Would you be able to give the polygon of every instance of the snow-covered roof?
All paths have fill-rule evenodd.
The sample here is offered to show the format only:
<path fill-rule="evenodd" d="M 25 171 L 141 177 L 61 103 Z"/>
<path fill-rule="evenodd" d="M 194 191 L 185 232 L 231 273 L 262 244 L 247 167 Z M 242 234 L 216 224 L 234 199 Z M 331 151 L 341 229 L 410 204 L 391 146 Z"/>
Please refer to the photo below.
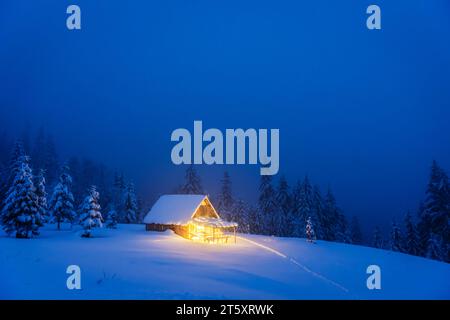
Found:
<path fill-rule="evenodd" d="M 209 202 L 208 196 L 204 195 L 178 194 L 174 195 L 164 195 L 159 198 L 145 217 L 143 222 L 147 223 L 183 225 L 188 223 L 192 219 L 195 212 L 205 199 Z"/>

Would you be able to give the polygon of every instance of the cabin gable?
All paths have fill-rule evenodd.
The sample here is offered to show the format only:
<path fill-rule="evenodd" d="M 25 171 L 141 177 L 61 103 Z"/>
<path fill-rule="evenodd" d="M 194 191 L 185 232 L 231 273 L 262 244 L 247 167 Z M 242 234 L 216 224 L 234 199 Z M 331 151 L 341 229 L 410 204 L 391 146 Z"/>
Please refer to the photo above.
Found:
<path fill-rule="evenodd" d="M 207 197 L 205 197 L 200 204 L 193 214 L 191 218 L 193 219 L 198 218 L 215 218 L 219 219 L 220 217 L 215 209 L 210 202 Z"/>

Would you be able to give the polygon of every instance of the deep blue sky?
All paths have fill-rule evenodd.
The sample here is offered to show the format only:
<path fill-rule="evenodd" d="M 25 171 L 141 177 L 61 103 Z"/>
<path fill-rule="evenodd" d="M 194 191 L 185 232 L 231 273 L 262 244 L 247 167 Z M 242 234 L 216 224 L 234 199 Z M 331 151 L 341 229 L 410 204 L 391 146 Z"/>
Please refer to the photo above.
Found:
<path fill-rule="evenodd" d="M 382 31 L 370 31 L 365 28 L 366 10 L 371 1 L 284 1 L 209 1 L 106 1 L 43 1 L 6 0 L 0 4 L 0 126 L 18 134 L 28 122 L 36 128 L 43 125 L 58 137 L 58 147 L 65 154 L 80 154 L 123 169 L 137 181 L 152 186 L 149 197 L 169 190 L 178 183 L 184 169 L 173 165 L 170 160 L 171 131 L 180 127 L 192 128 L 193 120 L 203 120 L 205 127 L 228 128 L 280 128 L 281 172 L 286 174 L 290 183 L 306 174 L 323 188 L 330 184 L 346 214 L 360 216 L 366 225 L 379 223 L 387 225 L 392 215 L 403 216 L 407 209 L 415 210 L 423 195 L 432 159 L 437 159 L 445 169 L 450 170 L 450 4 L 449 0 L 373 1 L 382 8 Z M 234 181 L 236 195 L 254 201 L 259 177 L 259 166 L 246 166 L 241 168 L 227 167 Z M 82 9 L 82 31 L 68 31 L 65 26 L 66 6 L 77 3 Z M 208 191 L 214 193 L 224 167 L 200 167 Z"/>

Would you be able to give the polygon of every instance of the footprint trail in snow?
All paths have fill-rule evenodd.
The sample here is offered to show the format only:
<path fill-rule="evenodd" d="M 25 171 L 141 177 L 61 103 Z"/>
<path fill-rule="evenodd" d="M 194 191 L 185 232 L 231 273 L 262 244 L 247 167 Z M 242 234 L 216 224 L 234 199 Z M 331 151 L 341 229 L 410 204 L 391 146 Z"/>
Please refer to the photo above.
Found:
<path fill-rule="evenodd" d="M 293 258 L 288 256 L 285 254 L 277 250 L 262 244 L 246 238 L 240 237 L 236 237 L 242 240 L 257 246 L 263 249 L 273 253 L 285 259 L 304 270 L 306 272 L 338 288 L 344 292 L 349 294 L 349 290 L 343 286 L 336 282 L 327 278 L 319 273 L 316 272 L 310 269 Z"/>

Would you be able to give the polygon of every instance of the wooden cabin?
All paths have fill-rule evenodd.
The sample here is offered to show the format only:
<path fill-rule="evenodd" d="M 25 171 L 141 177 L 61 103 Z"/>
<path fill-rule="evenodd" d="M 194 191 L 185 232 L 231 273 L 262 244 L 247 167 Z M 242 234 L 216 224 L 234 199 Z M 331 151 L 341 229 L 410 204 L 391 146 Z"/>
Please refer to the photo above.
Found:
<path fill-rule="evenodd" d="M 176 194 L 178 195 L 163 195 L 158 199 L 144 219 L 147 231 L 159 231 L 172 230 L 177 234 L 187 239 L 197 241 L 212 243 L 227 243 L 231 240 L 236 241 L 236 229 L 238 225 L 233 222 L 229 222 L 221 219 L 219 215 L 206 195 Z"/>

